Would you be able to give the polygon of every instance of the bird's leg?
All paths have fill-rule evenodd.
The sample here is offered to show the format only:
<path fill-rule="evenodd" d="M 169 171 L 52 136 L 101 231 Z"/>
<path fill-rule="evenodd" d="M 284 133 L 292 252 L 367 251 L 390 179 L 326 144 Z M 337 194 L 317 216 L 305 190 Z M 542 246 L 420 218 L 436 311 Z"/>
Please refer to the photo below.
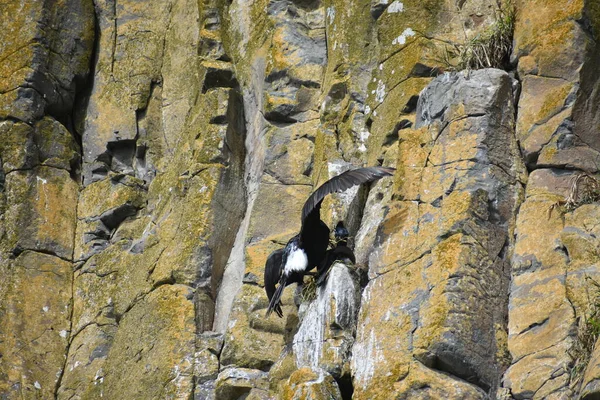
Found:
<path fill-rule="evenodd" d="M 314 278 L 318 276 L 318 271 L 312 271 L 310 272 L 306 272 L 305 275 L 312 276 Z"/>

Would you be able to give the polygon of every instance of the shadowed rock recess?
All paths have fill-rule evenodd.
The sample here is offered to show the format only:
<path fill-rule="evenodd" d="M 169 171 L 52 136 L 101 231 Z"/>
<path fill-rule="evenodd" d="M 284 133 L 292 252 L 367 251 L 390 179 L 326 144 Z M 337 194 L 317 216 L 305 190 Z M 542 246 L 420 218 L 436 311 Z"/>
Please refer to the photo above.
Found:
<path fill-rule="evenodd" d="M 0 6 L 0 399 L 143 399 L 246 400 L 289 399 L 600 399 L 600 265 L 600 6 L 596 1 L 494 0 L 95 0 L 5 1 Z M 396 168 L 395 176 L 324 199 L 321 218 L 332 228 L 342 219 L 350 232 L 357 265 L 333 264 L 327 282 L 313 293 L 290 286 L 283 297 L 284 318 L 264 317 L 268 302 L 262 284 L 265 258 L 300 230 L 300 209 L 314 188 L 349 168 L 379 164 Z M 454 71 L 459 49 L 487 38 L 501 26 L 513 34 L 504 69 Z"/>

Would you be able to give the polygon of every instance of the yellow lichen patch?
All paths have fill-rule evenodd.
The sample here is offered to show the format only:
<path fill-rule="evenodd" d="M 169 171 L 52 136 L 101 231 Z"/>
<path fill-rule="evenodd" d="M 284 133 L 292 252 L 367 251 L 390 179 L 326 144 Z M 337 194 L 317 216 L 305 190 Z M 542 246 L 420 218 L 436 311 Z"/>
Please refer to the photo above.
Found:
<path fill-rule="evenodd" d="M 380 81 L 386 86 L 382 91 L 380 87 L 381 98 L 377 93 L 377 86 L 369 89 L 369 103 L 371 107 L 375 111 L 371 116 L 373 122 L 367 144 L 367 164 L 372 165 L 376 163 L 380 155 L 380 151 L 386 137 L 391 131 L 395 129 L 397 123 L 403 119 L 410 119 L 402 111 L 413 98 L 418 95 L 423 88 L 431 81 L 431 78 L 410 78 L 396 85 Z M 383 103 L 377 101 L 376 96 L 380 99 L 385 98 Z M 395 68 L 395 66 L 383 70 Z M 372 83 L 376 86 L 380 83 Z M 412 68 L 412 66 L 407 66 L 407 68 Z"/>
<path fill-rule="evenodd" d="M 37 154 L 31 154 L 34 131 L 31 126 L 25 123 L 14 122 L 10 121 L 2 121 L 0 124 L 0 134 L 2 138 L 0 142 L 0 155 L 2 158 L 2 167 L 5 173 L 15 169 L 24 169 L 31 166 L 32 163 L 37 161 Z"/>
<path fill-rule="evenodd" d="M 429 33 L 437 31 L 440 23 L 440 14 L 444 12 L 444 3 L 433 0 L 418 1 L 414 0 L 402 1 L 404 11 L 400 13 L 390 13 L 384 12 L 379 19 L 379 41 L 385 51 L 380 57 L 388 58 L 390 54 L 395 52 L 399 49 L 408 47 L 422 36 L 416 33 Z"/>
<path fill-rule="evenodd" d="M 487 393 L 475 386 L 464 381 L 455 379 L 441 372 L 431 369 L 414 360 L 410 365 L 410 374 L 403 380 L 395 384 L 396 393 L 401 394 L 397 398 L 408 399 L 435 399 L 440 398 L 472 400 L 483 400 L 487 398 Z"/>
<path fill-rule="evenodd" d="M 531 46 L 531 42 L 536 42 L 541 39 L 542 41 L 548 32 L 556 29 L 556 25 L 560 25 L 566 21 L 579 19 L 583 10 L 583 0 L 576 0 L 565 3 L 556 3 L 550 0 L 518 0 L 516 6 L 517 15 L 516 24 L 516 33 L 517 47 L 527 47 Z"/>
<path fill-rule="evenodd" d="M 461 244 L 462 234 L 456 234 L 439 243 L 432 251 L 432 255 L 435 266 L 440 268 L 443 271 L 447 271 L 449 272 L 454 269 L 459 265 L 459 258 L 464 249 Z"/>
<path fill-rule="evenodd" d="M 478 199 L 475 194 L 464 191 L 454 191 L 443 199 L 442 214 L 440 223 L 445 231 L 451 231 L 453 227 L 455 227 L 458 222 L 463 221 L 471 216 L 471 211 L 474 210 L 474 206 Z"/>
<path fill-rule="evenodd" d="M 429 263 L 429 258 L 425 256 L 408 265 L 393 270 L 370 281 L 363 294 L 363 299 L 367 299 L 360 310 L 356 342 L 353 350 L 352 369 L 354 373 L 354 397 L 358 399 L 370 399 L 384 396 L 388 397 L 393 393 L 397 393 L 394 389 L 395 382 L 403 379 L 409 373 L 410 363 L 413 358 L 413 346 L 415 325 L 414 316 L 405 304 L 422 304 L 422 294 L 427 285 L 422 272 Z M 385 293 L 395 293 L 390 297 Z"/>
<path fill-rule="evenodd" d="M 209 124 L 199 137 L 195 140 L 193 154 L 193 159 L 198 163 L 210 163 L 218 161 L 222 157 L 224 148 L 226 135 L 228 127 L 223 125 Z"/>
<path fill-rule="evenodd" d="M 496 351 L 496 358 L 500 364 L 506 366 L 510 365 L 512 358 L 510 353 L 508 349 L 508 333 L 506 329 L 502 324 L 497 323 L 494 325 L 495 329 Z"/>
<path fill-rule="evenodd" d="M 423 352 L 428 353 L 431 346 L 442 341 L 443 333 L 452 328 L 447 323 L 451 306 L 443 292 L 443 287 L 436 287 L 432 292 L 429 302 L 421 307 L 420 313 L 421 317 L 421 327 L 415 333 L 414 343 L 417 349 L 415 353 L 418 355 Z M 468 323 L 467 319 L 464 323 Z M 428 356 L 423 357 L 428 359 Z"/>
<path fill-rule="evenodd" d="M 38 240 L 49 243 L 54 241 L 62 244 L 72 250 L 75 231 L 75 212 L 72 206 L 77 203 L 78 186 L 70 177 L 66 171 L 50 171 L 43 167 L 39 169 L 39 175 L 36 175 L 36 183 L 34 203 L 34 213 L 39 216 L 39 223 L 37 231 Z"/>
<path fill-rule="evenodd" d="M 467 118 L 463 119 L 458 119 L 465 115 L 464 105 L 461 105 L 455 110 L 458 120 L 450 124 L 437 138 L 428 158 L 428 165 L 439 166 L 477 158 L 478 148 L 478 143 L 481 139 L 480 134 L 474 130 L 474 124 L 472 119 Z M 450 165 L 444 169 L 449 169 L 453 166 Z"/>
<path fill-rule="evenodd" d="M 280 357 L 277 361 L 269 370 L 269 376 L 270 390 L 274 392 L 280 392 L 284 390 L 283 388 L 291 374 L 297 369 L 294 356 L 292 352 L 283 352 Z"/>
<path fill-rule="evenodd" d="M 195 281 L 198 268 L 207 268 L 207 265 L 197 265 L 208 260 L 207 256 L 210 252 L 208 245 L 209 236 L 213 230 L 213 211 L 210 205 L 213 200 L 222 166 L 215 166 L 203 170 L 182 184 L 179 195 L 171 197 L 170 203 L 173 208 L 165 215 L 158 233 L 159 241 L 165 243 L 166 247 L 149 279 L 154 283 L 174 280 L 179 283 L 189 283 Z"/>
<path fill-rule="evenodd" d="M 536 335 L 519 335 L 534 323 L 540 323 L 551 317 L 553 321 L 545 325 L 557 326 L 553 328 L 545 326 L 544 333 L 558 340 L 569 328 L 568 319 L 562 317 L 573 312 L 564 296 L 556 296 L 555 293 L 565 293 L 565 286 L 560 272 L 564 268 L 559 266 L 549 266 L 535 275 L 531 274 L 524 274 L 513 279 L 516 287 L 522 288 L 520 292 L 511 299 L 511 308 L 519 310 L 508 322 L 508 327 L 511 337 L 509 337 L 509 348 L 513 357 L 517 358 L 530 353 L 536 348 L 546 347 L 546 342 L 540 341 Z M 538 307 L 541 303 L 545 304 L 543 308 Z M 535 336 L 535 342 L 530 341 Z M 555 330 L 559 326 L 560 330 Z"/>
<path fill-rule="evenodd" d="M 529 3 L 522 7 L 517 6 L 517 17 L 515 29 L 515 49 L 526 49 L 535 60 L 537 67 L 536 73 L 542 76 L 551 76 L 565 78 L 570 80 L 576 79 L 581 60 L 579 55 L 580 49 L 575 44 L 579 42 L 577 25 L 575 21 L 582 18 L 583 4 L 581 0 L 560 4 L 561 5 L 546 1 L 539 1 L 539 5 Z"/>
<path fill-rule="evenodd" d="M 293 310 L 289 305 L 294 288 L 290 285 L 284 293 L 283 304 L 284 319 L 280 319 L 274 314 L 267 319 L 265 313 L 268 303 L 267 297 L 263 289 L 257 286 L 244 284 L 236 297 L 230 317 L 223 350 L 220 361 L 224 364 L 234 364 L 239 367 L 247 368 L 264 369 L 272 365 L 278 358 L 284 344 L 283 333 L 285 329 L 285 322 L 288 318 L 292 318 Z"/>
<path fill-rule="evenodd" d="M 16 171 L 8 175 L 6 181 L 6 187 L 10 189 L 7 196 L 7 209 L 6 216 L 8 239 L 6 243 L 10 246 L 15 246 L 24 249 L 38 249 L 48 251 L 65 258 L 72 258 L 76 219 L 74 205 L 77 201 L 78 185 L 72 180 L 67 171 L 54 168 L 40 167 L 30 171 Z"/>
<path fill-rule="evenodd" d="M 78 209 L 78 218 L 82 219 L 99 216 L 105 212 L 125 204 L 129 204 L 135 207 L 141 207 L 145 202 L 145 198 L 143 189 L 143 181 L 132 177 L 126 176 L 121 177 L 115 176 L 114 179 L 105 179 L 93 183 L 85 187 L 80 194 Z"/>
<path fill-rule="evenodd" d="M 104 365 L 104 380 L 98 384 L 103 387 L 104 396 L 111 398 L 118 398 L 122 396 L 133 398 L 137 396 L 140 390 L 152 397 L 166 396 L 174 398 L 185 397 L 193 386 L 192 378 L 194 365 L 192 356 L 195 348 L 195 338 L 194 307 L 191 288 L 181 285 L 163 285 L 144 297 L 123 316 Z M 144 368 L 137 367 L 136 363 L 143 363 Z"/>
<path fill-rule="evenodd" d="M 55 389 L 56 377 L 60 374 L 65 362 L 64 357 L 68 348 L 70 333 L 70 312 L 72 269 L 71 264 L 53 256 L 25 250 L 10 266 L 4 264 L 0 266 L 0 273 L 7 285 L 0 306 L 0 350 L 2 357 L 0 364 L 0 373 L 3 377 L 0 381 L 0 392 L 15 394 L 14 398 L 18 398 L 17 393 L 38 393 L 40 398 L 52 398 Z M 14 392 L 16 386 L 21 389 Z"/>
<path fill-rule="evenodd" d="M 547 92 L 544 97 L 545 97 L 535 118 L 535 123 L 540 124 L 545 122 L 550 118 L 560 112 L 564 106 L 567 98 L 573 87 L 573 83 L 567 82 L 561 85 L 558 85 Z"/>
<path fill-rule="evenodd" d="M 521 145 L 526 153 L 532 153 L 541 151 L 543 146 L 544 146 L 550 142 L 559 125 L 571 116 L 572 110 L 567 108 L 557 114 L 541 125 L 531 126 L 529 132 L 525 132 L 521 131 L 519 136 L 521 137 Z M 532 123 L 532 120 L 522 120 L 526 125 Z M 550 155 L 554 157 L 555 153 L 548 153 Z M 520 126 L 525 128 L 524 124 Z"/>
<path fill-rule="evenodd" d="M 421 184 L 423 169 L 428 159 L 429 153 L 431 150 L 432 142 L 430 138 L 428 127 L 422 127 L 417 130 L 403 130 L 399 144 L 399 153 L 397 169 L 395 176 L 399 183 L 399 193 L 403 199 L 409 200 L 413 200 L 417 198 L 421 189 Z"/>
<path fill-rule="evenodd" d="M 273 236 L 277 237 L 290 234 L 285 241 L 299 231 L 301 219 L 301 209 L 305 201 L 313 190 L 310 186 L 302 185 L 287 185 L 265 180 L 265 182 L 261 183 L 254 207 L 254 211 L 250 220 L 248 235 L 256 240 L 260 240 Z"/>
<path fill-rule="evenodd" d="M 296 370 L 284 385 L 279 398 L 289 400 L 341 400 L 341 395 L 338 387 L 333 377 L 323 370 L 316 371 L 306 367 Z"/>

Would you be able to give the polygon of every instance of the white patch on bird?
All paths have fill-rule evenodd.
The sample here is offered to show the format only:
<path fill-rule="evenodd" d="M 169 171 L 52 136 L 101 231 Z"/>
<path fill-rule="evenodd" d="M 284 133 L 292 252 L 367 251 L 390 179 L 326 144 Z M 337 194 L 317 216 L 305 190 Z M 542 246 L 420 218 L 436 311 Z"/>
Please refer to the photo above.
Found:
<path fill-rule="evenodd" d="M 306 254 L 303 250 L 299 248 L 295 245 L 292 245 L 291 251 L 287 258 L 286 263 L 284 267 L 284 273 L 288 275 L 293 272 L 297 272 L 304 271 L 308 264 L 308 260 Z"/>

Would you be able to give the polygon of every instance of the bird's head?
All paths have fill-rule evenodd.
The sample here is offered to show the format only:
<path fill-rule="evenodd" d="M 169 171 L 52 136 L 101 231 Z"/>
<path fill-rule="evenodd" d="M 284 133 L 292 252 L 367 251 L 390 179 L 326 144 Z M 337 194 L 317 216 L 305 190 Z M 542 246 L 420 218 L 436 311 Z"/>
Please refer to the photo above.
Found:
<path fill-rule="evenodd" d="M 347 240 L 349 236 L 349 232 L 345 226 L 344 225 L 342 221 L 339 221 L 336 226 L 334 230 L 334 234 L 335 240 L 336 245 Z"/>

